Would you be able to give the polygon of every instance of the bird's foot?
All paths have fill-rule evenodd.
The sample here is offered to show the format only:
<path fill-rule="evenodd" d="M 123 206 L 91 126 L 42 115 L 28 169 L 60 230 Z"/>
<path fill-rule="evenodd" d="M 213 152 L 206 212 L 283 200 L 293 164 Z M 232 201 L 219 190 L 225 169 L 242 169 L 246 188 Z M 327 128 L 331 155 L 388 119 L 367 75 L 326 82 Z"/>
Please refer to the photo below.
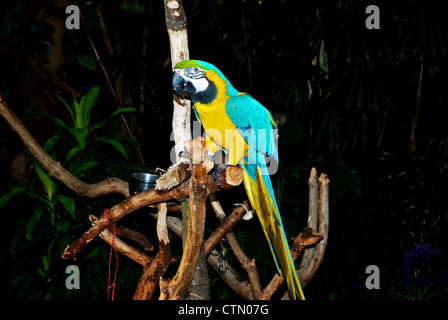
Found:
<path fill-rule="evenodd" d="M 208 159 L 214 162 L 215 162 L 214 155 L 216 154 L 213 152 L 208 151 L 207 154 Z"/>
<path fill-rule="evenodd" d="M 235 166 L 225 163 L 227 164 L 220 164 L 213 173 L 212 176 L 213 179 L 216 183 L 219 189 L 225 189 L 221 187 L 220 180 L 220 176 L 222 171 L 229 167 L 233 167 Z"/>

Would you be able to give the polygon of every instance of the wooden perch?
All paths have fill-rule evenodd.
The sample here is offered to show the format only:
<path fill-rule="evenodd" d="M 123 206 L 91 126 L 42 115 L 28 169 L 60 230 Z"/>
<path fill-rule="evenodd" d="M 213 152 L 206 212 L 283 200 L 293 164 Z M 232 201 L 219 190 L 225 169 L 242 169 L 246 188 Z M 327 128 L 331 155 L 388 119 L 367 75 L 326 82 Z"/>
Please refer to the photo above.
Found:
<path fill-rule="evenodd" d="M 142 207 L 157 203 L 165 202 L 174 199 L 178 201 L 182 201 L 189 196 L 189 180 L 170 190 L 158 191 L 153 189 L 142 192 L 127 199 L 109 209 L 106 215 L 110 223 L 114 223 L 128 214 Z M 206 175 L 206 186 L 207 192 L 216 192 L 233 187 L 241 184 L 243 178 L 242 169 L 238 167 L 229 167 L 221 172 L 220 179 L 220 188 L 216 183 L 211 175 Z M 97 222 L 73 244 L 64 250 L 62 257 L 66 259 L 74 259 L 79 252 L 107 226 L 107 222 L 102 215 Z"/>
<path fill-rule="evenodd" d="M 122 180 L 115 178 L 106 178 L 105 180 L 92 184 L 85 183 L 74 176 L 68 171 L 58 162 L 54 161 L 44 150 L 38 143 L 25 127 L 18 117 L 14 113 L 0 95 L 0 113 L 25 146 L 50 177 L 58 180 L 81 197 L 90 198 L 95 198 L 114 193 L 120 194 L 125 197 L 129 197 L 129 192 L 128 183 Z"/>
<path fill-rule="evenodd" d="M 230 265 L 227 266 L 227 270 L 225 273 L 221 273 L 218 269 L 218 262 L 219 254 L 215 249 L 214 252 L 218 253 L 214 256 L 213 252 L 207 257 L 207 261 L 209 264 L 229 287 L 234 293 L 243 298 L 247 300 L 253 300 L 254 298 L 252 294 L 251 286 L 248 280 L 243 279 L 239 272 Z"/>
<path fill-rule="evenodd" d="M 251 290 L 253 297 L 257 297 L 261 295 L 262 289 L 258 273 L 256 266 L 256 262 L 255 259 L 249 259 L 242 249 L 238 243 L 233 231 L 229 231 L 226 236 L 228 241 L 231 246 L 233 252 L 241 264 L 242 268 L 246 270 L 248 277 Z"/>
<path fill-rule="evenodd" d="M 230 229 L 230 224 L 222 220 L 220 225 L 205 243 L 207 257 L 207 261 L 212 268 L 217 272 L 227 285 L 238 295 L 247 300 L 253 300 L 252 287 L 249 281 L 243 279 L 237 271 L 230 265 L 225 273 L 220 273 L 217 267 L 219 253 L 212 248 L 219 242 L 223 235 L 234 227 L 234 223 Z M 322 235 L 318 232 L 314 231 L 307 227 L 301 232 L 299 236 L 295 238 L 290 249 L 294 260 L 298 259 L 304 248 L 313 245 L 322 239 Z M 257 299 L 262 300 L 267 300 L 278 290 L 284 279 L 281 275 L 276 274 L 268 285 Z M 182 237 L 182 223 L 180 218 L 176 217 L 168 217 L 167 222 L 169 229 L 175 233 L 178 237 Z M 231 215 L 224 219 L 230 221 L 235 218 L 235 223 L 239 221 L 240 217 L 245 214 L 245 210 L 242 206 L 238 206 L 233 210 Z M 158 215 L 151 214 L 156 220 Z M 210 254 L 214 251 L 217 254 Z"/>
<path fill-rule="evenodd" d="M 294 262 L 305 248 L 308 253 L 302 257 L 301 266 L 298 271 L 298 276 L 303 289 L 309 283 L 316 273 L 322 262 L 328 240 L 329 203 L 329 180 L 327 175 L 323 174 L 317 180 L 317 173 L 314 167 L 312 168 L 308 182 L 309 186 L 309 206 L 308 227 L 304 229 L 294 241 L 290 249 Z M 276 274 L 271 281 L 258 298 L 260 300 L 268 300 L 280 286 L 284 279 L 282 275 Z M 283 298 L 289 295 L 287 291 Z"/>
<path fill-rule="evenodd" d="M 308 227 L 307 227 L 295 238 L 292 245 L 290 249 L 294 262 L 306 247 L 314 245 L 318 242 L 323 238 L 322 234 L 315 231 Z M 283 275 L 276 274 L 260 295 L 258 299 L 261 300 L 269 300 L 271 297 L 278 289 L 281 285 L 284 279 Z M 298 277 L 301 283 L 302 289 L 304 286 L 303 281 L 303 277 L 299 271 Z"/>
<path fill-rule="evenodd" d="M 322 235 L 323 239 L 315 246 L 312 256 L 306 261 L 301 263 L 299 274 L 301 281 L 302 288 L 306 286 L 309 283 L 316 273 L 322 262 L 328 241 L 329 217 L 329 186 L 330 180 L 326 174 L 321 174 L 317 180 L 318 186 L 318 206 L 316 211 L 315 209 L 309 213 L 315 216 L 314 218 L 309 217 L 309 221 L 318 221 L 317 231 Z M 312 170 L 311 176 L 317 177 Z M 315 195 L 310 192 L 310 197 Z"/>
<path fill-rule="evenodd" d="M 253 298 L 249 282 L 241 277 L 239 273 L 229 265 L 227 270 L 224 274 L 220 273 L 217 266 L 218 262 L 218 255 L 210 254 L 207 258 L 208 263 L 220 276 L 229 287 L 238 295 L 247 300 L 252 300 Z M 167 222 L 168 228 L 175 233 L 178 237 L 182 238 L 182 222 L 180 218 L 171 216 L 167 216 Z M 152 214 L 150 215 L 157 219 L 157 214 Z M 216 254 L 218 252 L 215 250 Z"/>
<path fill-rule="evenodd" d="M 323 174 L 317 179 L 317 173 L 314 167 L 312 168 L 309 181 L 308 181 L 310 190 L 309 197 L 309 212 L 308 223 L 317 226 L 318 233 L 315 233 L 312 228 L 308 228 L 309 236 L 305 236 L 308 240 L 304 241 L 304 236 L 299 236 L 297 240 L 302 243 L 300 248 L 295 249 L 291 249 L 292 254 L 294 259 L 296 259 L 298 254 L 296 252 L 304 249 L 304 244 L 308 243 L 309 249 L 311 253 L 308 257 L 306 255 L 302 260 L 301 265 L 298 271 L 298 275 L 302 289 L 309 283 L 316 273 L 322 262 L 327 244 L 328 240 L 329 204 L 329 185 L 330 181 L 327 175 Z M 282 300 L 289 298 L 288 290 L 283 296 Z M 313 249 L 312 243 L 318 243 Z"/>
<path fill-rule="evenodd" d="M 180 61 L 189 59 L 189 54 L 187 28 L 187 19 L 181 0 L 164 0 L 165 17 L 170 46 L 171 59 L 172 69 Z M 172 122 L 173 134 L 175 145 L 176 163 L 180 163 L 189 159 L 182 155 L 185 149 L 183 143 L 191 139 L 190 117 L 191 111 L 191 102 L 189 99 L 180 101 L 176 99 L 173 99 L 173 117 Z"/>
<path fill-rule="evenodd" d="M 214 195 L 210 197 L 214 211 L 221 221 L 219 226 L 217 228 L 207 240 L 205 243 L 205 252 L 207 256 L 220 240 L 225 236 L 231 247 L 233 252 L 241 264 L 242 268 L 247 271 L 249 280 L 250 300 L 260 295 L 262 290 L 256 265 L 255 259 L 249 259 L 245 254 L 239 245 L 235 236 L 232 230 L 234 226 L 247 212 L 250 207 L 249 201 L 245 200 L 242 204 L 237 205 L 233 210 L 231 214 L 226 219 L 224 211 Z M 220 276 L 221 272 L 219 272 Z"/>
<path fill-rule="evenodd" d="M 188 149 L 191 157 L 192 165 L 192 175 L 189 184 L 189 191 L 190 199 L 187 231 L 182 258 L 176 274 L 172 279 L 161 281 L 161 292 L 160 299 L 164 300 L 167 299 L 174 300 L 185 299 L 189 296 L 188 287 L 192 280 L 200 252 L 203 240 L 205 227 L 206 200 L 208 196 L 207 181 L 207 174 L 213 167 L 213 163 L 208 159 L 207 154 L 208 150 L 202 137 L 192 140 Z"/>
<path fill-rule="evenodd" d="M 313 167 L 311 170 L 309 179 L 308 180 L 309 193 L 308 212 L 308 227 L 313 230 L 318 230 L 318 191 L 319 193 L 317 178 L 318 180 L 317 170 Z M 315 246 L 307 248 L 304 252 L 299 269 L 302 270 L 309 265 L 311 259 L 315 252 Z"/>
<path fill-rule="evenodd" d="M 210 193 L 209 196 L 210 205 L 211 205 L 217 217 L 220 221 L 226 218 L 226 215 L 219 202 L 215 194 L 214 193 Z"/>
<path fill-rule="evenodd" d="M 137 243 L 141 246 L 143 250 L 148 251 L 153 251 L 154 247 L 151 243 L 145 236 L 140 233 L 122 226 L 120 225 L 116 225 L 116 235 L 120 237 L 122 237 Z"/>
<path fill-rule="evenodd" d="M 217 244 L 234 226 L 243 216 L 247 213 L 245 208 L 249 208 L 250 206 L 248 200 L 244 200 L 243 205 L 236 206 L 228 217 L 223 219 L 220 222 L 220 223 L 216 229 L 209 237 L 205 242 L 205 255 L 208 256 L 212 250 Z"/>
<path fill-rule="evenodd" d="M 186 163 L 179 163 L 169 167 L 166 173 L 156 180 L 156 184 L 155 189 L 158 190 L 169 190 L 179 185 L 190 178 L 191 174 L 188 170 L 190 165 Z"/>
<path fill-rule="evenodd" d="M 134 248 L 123 241 L 117 237 L 113 238 L 113 234 L 107 227 L 100 232 L 99 237 L 103 239 L 107 244 L 111 245 L 113 240 L 116 250 L 125 256 L 133 260 L 139 264 L 143 266 L 151 262 L 152 258 L 148 256 L 144 253 Z M 97 223 L 99 219 L 92 215 L 89 217 L 93 224 Z"/>
<path fill-rule="evenodd" d="M 248 299 L 252 299 L 256 297 L 261 300 L 270 299 L 273 293 L 278 290 L 284 279 L 282 275 L 276 274 L 266 288 L 261 293 L 261 289 L 254 259 L 250 260 L 240 249 L 235 237 L 231 231 L 234 225 L 244 214 L 245 210 L 238 212 L 234 209 L 231 215 L 227 218 L 215 196 L 212 193 L 210 200 L 217 216 L 221 221 L 219 226 L 206 242 L 206 253 L 207 255 L 225 234 L 232 247 L 232 249 L 244 269 L 248 272 L 249 282 L 244 283 L 240 282 L 240 286 L 246 286 L 246 292 L 242 296 Z M 312 249 L 317 242 L 323 242 L 318 246 L 325 247 L 327 242 L 320 241 L 328 234 L 328 185 L 329 181 L 326 175 L 322 174 L 318 182 L 316 169 L 312 168 L 309 181 L 310 196 L 309 224 L 315 226 L 315 229 L 323 230 L 323 232 L 318 232 L 309 227 L 305 228 L 294 241 L 290 249 L 294 262 L 305 248 Z M 313 270 L 317 270 L 321 263 L 323 258 L 323 250 L 319 250 L 317 253 L 318 257 L 317 259 L 313 250 L 309 260 L 312 264 Z M 315 273 L 312 274 L 299 272 L 298 275 L 303 287 L 311 280 Z M 235 292 L 242 292 L 233 283 L 227 282 Z M 247 294 L 247 286 L 249 286 L 252 294 Z M 249 205 L 247 201 L 244 204 L 248 209 Z"/>
<path fill-rule="evenodd" d="M 133 300 L 149 300 L 152 296 L 159 280 L 165 272 L 171 261 L 170 240 L 169 242 L 166 217 L 167 219 L 167 208 L 166 203 L 160 203 L 159 207 L 157 225 L 157 230 L 159 249 L 155 257 L 150 263 L 145 265 L 139 282 L 133 296 Z"/>

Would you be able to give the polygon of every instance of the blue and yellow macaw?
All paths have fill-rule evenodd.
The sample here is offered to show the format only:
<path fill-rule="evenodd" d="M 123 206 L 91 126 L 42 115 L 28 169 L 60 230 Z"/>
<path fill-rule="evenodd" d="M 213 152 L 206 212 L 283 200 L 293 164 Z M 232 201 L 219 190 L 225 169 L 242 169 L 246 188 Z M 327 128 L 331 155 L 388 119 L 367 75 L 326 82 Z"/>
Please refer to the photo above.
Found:
<path fill-rule="evenodd" d="M 212 155 L 221 147 L 228 155 L 228 165 L 239 165 L 243 168 L 245 188 L 249 199 L 261 223 L 265 235 L 267 239 L 279 273 L 285 276 L 291 298 L 304 300 L 304 295 L 296 271 L 282 223 L 269 175 L 268 168 L 265 156 L 270 157 L 274 162 L 278 162 L 278 154 L 275 142 L 277 125 L 269 111 L 249 94 L 238 92 L 215 66 L 207 62 L 196 60 L 187 60 L 177 63 L 174 69 L 172 83 L 174 92 L 179 98 L 182 91 L 190 95 L 196 116 L 203 126 L 207 136 L 207 146 Z"/>

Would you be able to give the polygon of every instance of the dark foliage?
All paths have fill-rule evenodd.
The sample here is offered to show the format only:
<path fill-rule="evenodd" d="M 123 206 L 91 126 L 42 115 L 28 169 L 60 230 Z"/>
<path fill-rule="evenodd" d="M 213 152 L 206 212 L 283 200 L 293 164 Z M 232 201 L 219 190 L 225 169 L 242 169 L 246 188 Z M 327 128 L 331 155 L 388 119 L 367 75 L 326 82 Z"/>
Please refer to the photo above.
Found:
<path fill-rule="evenodd" d="M 448 114 L 446 17 L 438 2 L 417 0 L 377 1 L 380 12 L 380 30 L 365 28 L 367 1 L 267 1 L 185 0 L 191 58 L 209 61 L 220 68 L 238 90 L 249 92 L 273 113 L 282 112 L 288 120 L 279 130 L 280 170 L 273 179 L 288 237 L 296 236 L 306 224 L 308 194 L 306 180 L 312 167 L 329 175 L 331 196 L 329 244 L 323 265 L 304 293 L 311 299 L 446 299 L 447 249 L 447 166 L 448 132 L 445 124 Z M 114 52 L 108 54 L 95 9 L 96 1 L 80 1 L 95 44 L 112 80 L 121 79 L 121 98 L 125 105 L 136 109 L 135 113 L 126 115 L 149 168 L 170 166 L 172 97 L 170 83 L 169 45 L 162 1 L 139 0 L 135 1 L 102 1 L 103 15 Z M 102 88 L 91 117 L 92 125 L 100 122 L 116 109 L 83 30 L 63 31 L 62 60 L 56 73 L 48 69 L 50 56 L 20 51 L 18 45 L 25 40 L 48 41 L 48 37 L 27 34 L 25 29 L 43 10 L 48 18 L 64 19 L 64 11 L 49 0 L 37 1 L 17 0 L 0 8 L 0 87 L 2 94 L 42 144 L 56 136 L 63 136 L 60 128 L 47 119 L 37 118 L 35 112 L 43 112 L 69 123 L 70 119 L 59 101 L 45 92 L 56 93 L 66 101 L 79 100 L 94 85 Z M 82 277 L 82 290 L 70 296 L 63 287 L 65 263 L 58 260 L 61 244 L 78 236 L 88 225 L 87 214 L 100 214 L 103 208 L 119 200 L 111 198 L 91 202 L 76 197 L 59 185 L 58 193 L 75 200 L 76 218 L 62 205 L 53 225 L 50 215 L 35 225 L 34 234 L 42 237 L 26 238 L 30 222 L 42 213 L 41 204 L 17 198 L 1 208 L 3 223 L 0 229 L 0 251 L 2 262 L 0 296 L 31 298 L 106 298 L 108 247 L 99 241 L 90 245 L 79 261 L 80 270 L 87 270 Z M 90 138 L 104 137 L 124 143 L 128 160 L 109 143 L 77 155 L 70 170 L 87 169 L 82 177 L 87 181 L 96 181 L 107 175 L 123 177 L 138 162 L 132 140 L 123 138 L 120 123 L 117 117 Z M 238 224 L 236 235 L 249 256 L 256 258 L 265 285 L 275 271 L 266 247 L 258 245 L 264 241 L 256 219 Z M 5 123 L 0 121 L 1 163 L 0 191 L 2 195 L 19 186 L 16 178 L 10 178 L 9 168 L 21 147 Z M 140 268 L 122 258 L 119 267 L 117 299 L 129 299 L 140 273 Z M 127 222 L 150 237 L 154 236 L 154 222 L 135 213 Z M 367 265 L 377 265 L 381 272 L 381 290 L 366 290 Z M 210 273 L 213 298 L 235 298 L 215 274 Z M 227 210 L 245 197 L 241 187 L 219 196 Z M 55 147 L 54 155 L 62 161 L 75 142 L 64 136 Z M 24 182 L 27 188 L 42 191 L 35 173 Z M 82 161 L 98 163 L 98 171 L 83 167 Z M 208 229 L 213 230 L 216 222 L 210 214 Z M 238 265 L 227 252 L 229 263 Z"/>

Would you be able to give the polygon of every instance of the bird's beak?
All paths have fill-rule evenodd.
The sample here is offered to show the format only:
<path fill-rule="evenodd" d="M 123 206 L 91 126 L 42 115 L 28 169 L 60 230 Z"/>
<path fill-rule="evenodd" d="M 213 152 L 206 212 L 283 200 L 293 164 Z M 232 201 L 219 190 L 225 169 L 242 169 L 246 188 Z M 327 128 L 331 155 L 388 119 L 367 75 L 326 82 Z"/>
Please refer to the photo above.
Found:
<path fill-rule="evenodd" d="M 172 80 L 172 86 L 174 94 L 180 99 L 182 99 L 180 92 L 190 93 L 195 93 L 196 89 L 192 83 L 184 78 L 180 73 L 180 69 L 174 69 Z"/>
<path fill-rule="evenodd" d="M 185 80 L 180 74 L 180 69 L 174 69 L 172 80 L 172 88 L 175 95 L 180 99 L 182 99 L 180 95 L 180 90 L 181 92 L 185 85 Z"/>

